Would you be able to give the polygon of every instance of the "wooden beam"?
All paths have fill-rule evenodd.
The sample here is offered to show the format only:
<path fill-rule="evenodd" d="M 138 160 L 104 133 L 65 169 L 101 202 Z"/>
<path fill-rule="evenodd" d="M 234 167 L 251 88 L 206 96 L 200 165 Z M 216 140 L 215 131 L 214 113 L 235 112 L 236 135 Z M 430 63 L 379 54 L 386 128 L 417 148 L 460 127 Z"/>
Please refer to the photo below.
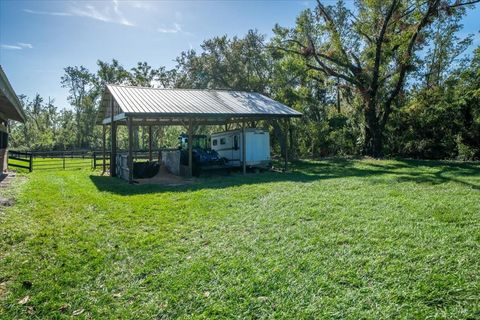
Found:
<path fill-rule="evenodd" d="M 106 170 L 106 125 L 104 125 L 106 124 L 102 125 L 102 170 L 102 174 L 105 174 Z"/>
<path fill-rule="evenodd" d="M 117 125 L 114 119 L 114 103 L 113 96 L 111 96 L 110 104 L 111 110 L 111 142 L 110 163 L 110 176 L 115 177 L 117 176 L 116 171 L 116 163 L 117 141 Z"/>
<path fill-rule="evenodd" d="M 103 120 L 102 119 L 102 124 L 108 124 L 112 122 L 113 121 L 126 121 L 126 117 L 124 113 L 119 113 L 121 114 L 114 115 L 113 118 L 113 120 L 111 116 L 106 118 Z M 114 112 L 113 108 L 112 110 L 112 114 Z"/>
<path fill-rule="evenodd" d="M 245 120 L 243 120 L 242 123 L 242 167 L 243 173 L 245 176 L 246 172 L 246 143 L 245 124 Z"/>
<path fill-rule="evenodd" d="M 128 153 L 127 160 L 129 172 L 128 176 L 128 180 L 129 184 L 133 184 L 133 141 L 133 126 L 132 119 L 130 118 L 129 117 L 127 121 L 128 125 Z"/>
<path fill-rule="evenodd" d="M 188 119 L 192 119 L 196 125 L 217 125 L 236 124 L 240 123 L 242 119 L 246 119 L 249 121 L 276 120 L 284 119 L 288 116 L 268 117 L 259 117 L 237 118 L 239 117 L 225 119 L 215 120 L 216 119 L 197 117 L 199 118 L 181 118 L 161 117 L 161 116 L 154 118 L 150 117 L 148 118 L 140 117 L 133 117 L 133 124 L 136 126 L 146 125 L 173 126 L 187 126 Z M 127 125 L 126 120 L 119 115 L 114 118 L 118 125 Z M 110 123 L 109 119 L 106 123 Z"/>
<path fill-rule="evenodd" d="M 157 131 L 157 135 L 158 147 L 159 152 L 158 153 L 158 161 L 161 166 L 162 164 L 162 157 L 161 153 L 163 142 L 163 129 L 162 127 L 158 127 Z"/>
<path fill-rule="evenodd" d="M 193 175 L 193 151 L 192 153 L 193 148 L 192 144 L 193 140 L 193 124 L 192 120 L 189 120 L 188 129 L 188 167 L 189 165 L 188 171 L 189 177 L 192 177 Z"/>
<path fill-rule="evenodd" d="M 285 121 L 285 125 L 284 142 L 284 171 L 287 172 L 288 168 L 288 138 L 289 126 L 289 122 L 287 118 Z"/>
<path fill-rule="evenodd" d="M 149 156 L 149 160 L 151 163 L 152 159 L 152 143 L 153 139 L 152 134 L 152 127 L 150 124 L 148 127 L 148 136 L 149 142 L 148 140 Z"/>

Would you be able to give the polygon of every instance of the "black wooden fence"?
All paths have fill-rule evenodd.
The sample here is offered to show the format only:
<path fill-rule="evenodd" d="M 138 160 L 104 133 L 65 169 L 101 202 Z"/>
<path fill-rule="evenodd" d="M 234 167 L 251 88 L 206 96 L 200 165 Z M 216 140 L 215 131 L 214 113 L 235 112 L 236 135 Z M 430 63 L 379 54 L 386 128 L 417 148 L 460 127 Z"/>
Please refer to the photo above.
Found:
<path fill-rule="evenodd" d="M 9 150 L 8 163 L 9 167 L 28 169 L 30 172 L 34 170 L 48 170 L 69 169 L 92 168 L 93 158 L 93 152 L 84 150 L 66 151 L 21 151 Z"/>
<path fill-rule="evenodd" d="M 82 150 L 68 151 L 21 151 L 9 150 L 8 166 L 11 167 L 26 169 L 30 171 L 37 170 L 80 169 L 84 168 L 103 169 L 103 151 Z M 150 154 L 148 150 L 136 150 L 134 153 L 134 161 L 145 160 L 149 160 Z M 160 159 L 160 150 L 152 150 L 152 160 L 156 161 Z M 105 158 L 105 169 L 108 169 L 110 165 L 110 153 L 106 151 Z M 118 153 L 124 153 L 125 151 L 119 150 Z"/>
<path fill-rule="evenodd" d="M 17 168 L 28 169 L 31 173 L 33 169 L 32 164 L 33 166 L 33 155 L 32 153 L 16 151 L 9 150 L 8 153 L 8 166 L 11 167 L 15 167 Z"/>

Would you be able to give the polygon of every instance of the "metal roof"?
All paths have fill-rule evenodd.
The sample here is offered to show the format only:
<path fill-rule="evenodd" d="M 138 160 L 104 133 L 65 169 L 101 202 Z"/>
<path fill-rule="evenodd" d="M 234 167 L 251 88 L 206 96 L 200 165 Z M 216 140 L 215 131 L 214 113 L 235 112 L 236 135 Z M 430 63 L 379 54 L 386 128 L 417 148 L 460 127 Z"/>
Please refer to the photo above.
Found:
<path fill-rule="evenodd" d="M 20 102 L 9 81 L 1 66 L 0 67 L 0 111 L 6 118 L 22 122 L 25 122 L 26 118 Z"/>
<path fill-rule="evenodd" d="M 283 104 L 258 93 L 250 92 L 218 90 L 176 89 L 162 89 L 114 85 L 107 85 L 103 98 L 101 115 L 105 115 L 106 107 L 108 109 L 111 95 L 125 116 L 149 118 L 162 117 L 190 118 L 194 117 L 205 118 L 268 118 L 291 117 L 299 117 L 303 114 Z"/>

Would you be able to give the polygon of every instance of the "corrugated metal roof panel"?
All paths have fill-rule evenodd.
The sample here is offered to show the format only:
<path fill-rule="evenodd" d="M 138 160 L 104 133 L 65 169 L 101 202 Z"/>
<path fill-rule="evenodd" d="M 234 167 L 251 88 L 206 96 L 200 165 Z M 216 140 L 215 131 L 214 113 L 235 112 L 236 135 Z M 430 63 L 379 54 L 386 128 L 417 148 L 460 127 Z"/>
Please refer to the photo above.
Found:
<path fill-rule="evenodd" d="M 236 117 L 241 116 L 246 117 L 250 116 L 297 117 L 303 115 L 281 103 L 260 94 L 251 92 L 212 90 L 178 89 L 162 89 L 112 85 L 108 85 L 107 88 L 124 113 L 128 115 L 137 115 L 147 116 L 148 114 L 165 115 L 215 115 L 231 117 Z"/>

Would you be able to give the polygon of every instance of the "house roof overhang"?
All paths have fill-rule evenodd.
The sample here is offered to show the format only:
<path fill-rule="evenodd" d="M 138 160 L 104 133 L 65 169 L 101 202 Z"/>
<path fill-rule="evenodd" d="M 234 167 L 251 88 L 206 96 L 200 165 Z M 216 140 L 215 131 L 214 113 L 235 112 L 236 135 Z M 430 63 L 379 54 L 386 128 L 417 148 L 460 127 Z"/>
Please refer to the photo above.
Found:
<path fill-rule="evenodd" d="M 1 66 L 0 67 L 0 118 L 6 119 L 10 119 L 15 120 L 21 122 L 25 122 L 26 117 L 21 104 L 18 98 Z"/>

